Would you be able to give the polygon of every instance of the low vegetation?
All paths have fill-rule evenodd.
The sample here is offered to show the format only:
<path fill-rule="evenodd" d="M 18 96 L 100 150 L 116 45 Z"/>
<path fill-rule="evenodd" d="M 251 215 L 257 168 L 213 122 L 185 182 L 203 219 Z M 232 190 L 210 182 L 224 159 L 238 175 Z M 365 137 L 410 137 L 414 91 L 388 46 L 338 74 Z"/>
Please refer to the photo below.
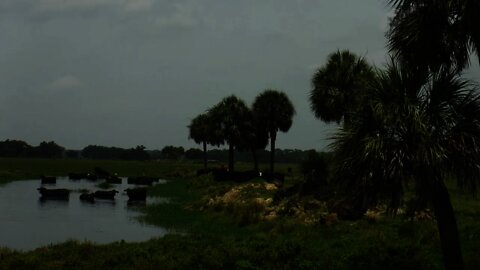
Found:
<path fill-rule="evenodd" d="M 370 209 L 363 218 L 353 221 L 343 220 L 331 212 L 331 202 L 319 200 L 311 195 L 302 195 L 296 191 L 286 195 L 285 190 L 294 190 L 303 183 L 303 175 L 296 166 L 277 164 L 277 170 L 286 172 L 289 167 L 294 170 L 286 177 L 283 189 L 257 179 L 245 183 L 217 182 L 209 175 L 195 176 L 196 169 L 202 167 L 201 163 L 197 164 L 181 162 L 135 162 L 79 161 L 75 164 L 62 161 L 1 160 L 0 165 L 2 172 L 10 161 L 16 164 L 17 179 L 30 175 L 30 167 L 39 168 L 41 164 L 45 170 L 53 173 L 58 166 L 64 169 L 86 169 L 93 165 L 116 171 L 121 175 L 132 175 L 147 172 L 169 179 L 168 183 L 151 187 L 149 195 L 168 199 L 146 207 L 140 221 L 168 228 L 172 233 L 166 236 L 139 243 L 118 242 L 101 246 L 90 242 L 67 241 L 61 244 L 43 247 L 30 251 L 24 252 L 0 248 L 0 269 L 159 269 L 297 269 L 443 269 L 442 258 L 438 233 L 434 220 L 427 212 L 411 217 L 401 214 L 395 217 L 386 216 L 382 208 Z M 467 269 L 479 269 L 480 261 L 476 253 L 480 240 L 480 202 L 452 185 L 450 191 L 459 222 L 461 241 Z M 250 164 L 238 164 L 237 169 L 249 168 Z M 60 176 L 64 173 L 57 169 Z"/>

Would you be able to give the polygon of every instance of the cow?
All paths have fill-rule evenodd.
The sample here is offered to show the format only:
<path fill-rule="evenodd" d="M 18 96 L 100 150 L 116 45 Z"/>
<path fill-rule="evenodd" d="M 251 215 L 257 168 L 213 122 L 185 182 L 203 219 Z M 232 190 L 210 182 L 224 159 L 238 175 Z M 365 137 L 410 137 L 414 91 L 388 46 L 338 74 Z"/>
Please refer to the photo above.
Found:
<path fill-rule="evenodd" d="M 49 189 L 42 187 L 41 187 L 37 189 L 40 193 L 42 198 L 49 199 L 47 198 L 58 199 L 68 199 L 69 197 L 70 190 L 66 189 Z"/>
<path fill-rule="evenodd" d="M 147 193 L 147 189 L 145 188 L 134 188 L 132 189 L 126 189 L 124 190 L 127 194 L 129 198 L 129 201 L 145 201 L 146 199 Z"/>
<path fill-rule="evenodd" d="M 116 193 L 120 193 L 116 190 L 110 190 L 108 191 L 95 191 L 93 194 L 95 198 L 103 199 L 107 199 L 112 200 L 115 198 Z"/>
<path fill-rule="evenodd" d="M 80 200 L 85 202 L 89 202 L 93 203 L 94 201 L 94 197 L 95 199 L 94 193 L 85 193 L 81 194 L 79 198 L 80 198 Z"/>

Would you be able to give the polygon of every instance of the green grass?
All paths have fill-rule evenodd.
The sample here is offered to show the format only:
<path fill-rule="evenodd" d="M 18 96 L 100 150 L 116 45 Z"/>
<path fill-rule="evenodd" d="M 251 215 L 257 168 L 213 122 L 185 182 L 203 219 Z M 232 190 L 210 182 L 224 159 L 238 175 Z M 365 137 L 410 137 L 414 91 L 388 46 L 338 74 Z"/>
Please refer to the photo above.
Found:
<path fill-rule="evenodd" d="M 28 175 L 38 173 L 62 175 L 69 171 L 86 171 L 98 166 L 122 175 L 158 175 L 170 180 L 165 184 L 155 185 L 149 189 L 149 195 L 168 198 L 167 202 L 150 205 L 142 211 L 141 221 L 161 226 L 175 232 L 164 237 L 139 243 L 118 242 L 105 245 L 98 245 L 86 242 L 68 241 L 62 244 L 44 247 L 28 252 L 20 252 L 0 248 L 0 269 L 291 269 L 443 269 L 440 247 L 435 222 L 431 220 L 415 222 L 400 217 L 382 219 L 376 222 L 361 220 L 353 222 L 341 221 L 333 225 L 304 225 L 287 216 L 273 221 L 264 221 L 249 223 L 236 219 L 233 209 L 221 209 L 217 211 L 210 209 L 200 210 L 208 197 L 224 193 L 237 184 L 230 182 L 215 182 L 209 176 L 193 177 L 200 164 L 188 162 L 149 162 L 34 160 L 14 160 L 0 159 L 0 176 L 7 172 L 14 172 L 7 180 L 21 179 Z M 452 200 L 457 214 L 463 251 L 467 269 L 480 269 L 478 250 L 480 246 L 480 202 L 455 187 L 451 187 Z M 294 175 L 299 175 L 294 166 L 286 164 L 277 166 L 282 171 L 289 167 L 294 168 Z M 286 185 L 293 185 L 299 177 L 289 177 Z M 251 164 L 237 164 L 238 169 L 251 169 Z M 249 194 L 253 197 L 267 194 L 262 192 Z M 252 209 L 242 209 L 247 215 Z"/>

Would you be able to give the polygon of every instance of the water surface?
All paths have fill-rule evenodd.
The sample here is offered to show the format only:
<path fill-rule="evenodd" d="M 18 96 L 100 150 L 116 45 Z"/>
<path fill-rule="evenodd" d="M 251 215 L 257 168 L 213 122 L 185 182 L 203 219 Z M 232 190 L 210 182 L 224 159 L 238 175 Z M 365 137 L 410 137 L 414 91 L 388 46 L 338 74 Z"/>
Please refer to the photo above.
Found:
<path fill-rule="evenodd" d="M 137 208 L 145 206 L 141 203 L 132 205 L 128 203 L 128 197 L 122 190 L 134 186 L 127 184 L 126 179 L 122 179 L 122 184 L 112 185 L 112 189 L 119 190 L 114 201 L 104 200 L 97 200 L 93 203 L 86 203 L 79 200 L 80 192 L 71 192 L 68 201 L 56 200 L 41 200 L 37 188 L 41 186 L 40 180 L 32 180 L 16 181 L 0 186 L 0 247 L 7 247 L 16 249 L 27 250 L 72 239 L 81 241 L 86 240 L 98 243 L 106 243 L 123 240 L 128 241 L 144 241 L 151 238 L 165 235 L 167 232 L 164 228 L 140 223 L 136 218 L 140 215 Z M 65 178 L 57 178 L 57 184 L 42 185 L 47 188 L 67 188 L 72 190 L 87 189 L 92 191 L 101 190 L 94 186 L 100 181 L 94 182 L 85 180 L 73 181 Z M 158 198 L 147 198 L 146 204 L 154 202 Z"/>

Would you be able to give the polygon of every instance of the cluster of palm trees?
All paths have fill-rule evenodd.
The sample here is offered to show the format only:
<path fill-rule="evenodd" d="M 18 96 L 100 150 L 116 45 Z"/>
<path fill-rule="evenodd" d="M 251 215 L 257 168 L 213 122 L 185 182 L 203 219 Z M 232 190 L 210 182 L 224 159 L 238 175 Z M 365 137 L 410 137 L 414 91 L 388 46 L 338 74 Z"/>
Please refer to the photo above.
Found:
<path fill-rule="evenodd" d="M 348 51 L 339 51 L 330 55 L 327 64 L 318 70 L 312 79 L 313 89 L 310 96 L 311 107 L 317 117 L 325 121 L 335 121 L 342 124 L 331 144 L 337 160 L 336 178 L 348 187 L 355 202 L 362 210 L 386 201 L 392 214 L 403 204 L 405 190 L 416 194 L 412 205 L 419 207 L 431 206 L 435 213 L 446 269 L 464 269 L 455 216 L 446 185 L 446 179 L 456 179 L 458 183 L 474 191 L 480 177 L 480 91 L 476 84 L 462 77 L 462 72 L 469 64 L 472 51 L 480 55 L 480 0 L 433 1 L 427 0 L 387 0 L 395 11 L 387 36 L 391 57 L 384 69 L 373 68 L 362 58 Z"/>
<path fill-rule="evenodd" d="M 244 101 L 234 95 L 226 97 L 205 112 L 194 118 L 189 126 L 189 137 L 197 143 L 203 144 L 204 160 L 204 168 L 207 169 L 207 144 L 216 146 L 227 144 L 229 149 L 229 172 L 234 172 L 234 156 L 235 150 L 248 151 L 252 152 L 254 163 L 254 170 L 258 172 L 258 162 L 256 154 L 256 150 L 263 150 L 270 142 L 271 152 L 270 170 L 273 174 L 274 168 L 275 142 L 278 131 L 287 132 L 291 127 L 295 110 L 287 95 L 284 92 L 268 89 L 257 96 L 251 108 L 248 107 Z"/>

